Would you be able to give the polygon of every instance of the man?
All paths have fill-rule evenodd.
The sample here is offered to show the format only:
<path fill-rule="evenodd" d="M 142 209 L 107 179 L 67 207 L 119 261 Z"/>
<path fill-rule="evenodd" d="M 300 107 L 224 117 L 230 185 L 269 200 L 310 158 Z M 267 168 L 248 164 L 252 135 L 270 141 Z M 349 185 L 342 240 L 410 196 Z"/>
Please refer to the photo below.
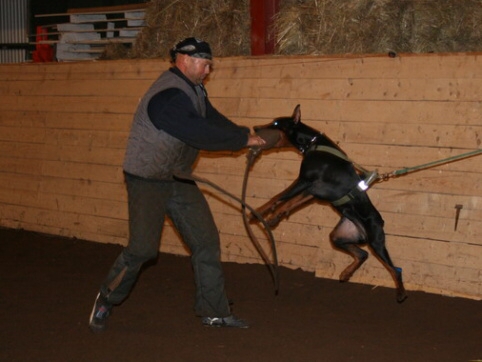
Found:
<path fill-rule="evenodd" d="M 217 111 L 208 100 L 203 84 L 212 67 L 212 55 L 209 43 L 193 38 L 186 38 L 169 51 L 174 67 L 164 72 L 151 86 L 140 102 L 135 114 L 128 142 L 123 166 L 128 196 L 129 224 L 129 241 L 115 262 L 101 286 L 89 320 L 90 329 L 95 332 L 103 331 L 113 306 L 121 303 L 129 294 L 136 280 L 141 267 L 145 262 L 157 257 L 162 230 L 166 215 L 170 217 L 190 250 L 196 288 L 194 312 L 202 318 L 202 324 L 208 326 L 247 328 L 247 323 L 231 314 L 224 287 L 224 277 L 220 261 L 219 235 L 207 202 L 195 183 L 178 178 L 175 175 L 189 174 L 200 150 L 237 150 L 244 147 L 265 145 L 263 138 L 251 134 L 248 128 L 237 126 Z"/>

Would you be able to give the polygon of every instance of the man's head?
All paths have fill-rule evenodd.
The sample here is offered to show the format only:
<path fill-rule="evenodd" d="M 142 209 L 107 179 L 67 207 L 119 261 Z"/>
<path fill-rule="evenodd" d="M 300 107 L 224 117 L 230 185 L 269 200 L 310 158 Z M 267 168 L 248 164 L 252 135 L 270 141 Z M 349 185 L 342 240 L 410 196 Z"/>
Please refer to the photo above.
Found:
<path fill-rule="evenodd" d="M 183 40 L 176 44 L 170 51 L 170 55 L 173 62 L 186 77 L 196 84 L 201 84 L 210 72 L 212 65 L 212 55 L 210 47 L 208 43 L 193 37 L 191 37 Z"/>
<path fill-rule="evenodd" d="M 212 60 L 212 54 L 210 46 L 207 42 L 198 39 L 193 37 L 189 37 L 177 43 L 170 51 L 170 55 L 173 62 L 175 62 L 178 54 L 185 54 L 193 57 Z"/>

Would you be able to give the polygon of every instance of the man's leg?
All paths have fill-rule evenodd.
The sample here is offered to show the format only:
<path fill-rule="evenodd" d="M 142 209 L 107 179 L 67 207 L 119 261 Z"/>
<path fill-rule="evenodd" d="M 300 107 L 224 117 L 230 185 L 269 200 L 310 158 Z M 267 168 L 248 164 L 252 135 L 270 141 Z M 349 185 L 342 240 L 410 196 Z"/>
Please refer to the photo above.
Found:
<path fill-rule="evenodd" d="M 219 234 L 207 202 L 201 192 L 195 184 L 187 182 L 176 182 L 173 193 L 168 205 L 168 213 L 192 253 L 192 262 L 195 278 L 196 287 L 195 310 L 197 315 L 205 317 L 228 317 L 231 313 L 224 286 L 225 282 L 220 260 L 220 249 Z"/>
<path fill-rule="evenodd" d="M 146 261 L 156 258 L 158 254 L 160 239 L 165 216 L 165 209 L 166 201 L 169 197 L 171 183 L 151 182 L 126 175 L 126 183 L 128 194 L 129 224 L 129 242 L 115 261 L 101 287 L 89 323 L 92 330 L 99 331 L 104 330 L 106 320 L 109 316 L 112 305 L 119 304 L 128 296 L 136 281 L 141 267 Z"/>

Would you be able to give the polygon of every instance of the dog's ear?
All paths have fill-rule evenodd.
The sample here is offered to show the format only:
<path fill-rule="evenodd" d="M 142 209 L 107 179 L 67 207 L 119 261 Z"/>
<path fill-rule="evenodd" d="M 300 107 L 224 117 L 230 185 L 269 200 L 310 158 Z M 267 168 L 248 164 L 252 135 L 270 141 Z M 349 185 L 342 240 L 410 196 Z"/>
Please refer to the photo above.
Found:
<path fill-rule="evenodd" d="M 296 124 L 300 122 L 301 118 L 300 104 L 298 104 L 295 108 L 292 117 L 295 124 Z"/>

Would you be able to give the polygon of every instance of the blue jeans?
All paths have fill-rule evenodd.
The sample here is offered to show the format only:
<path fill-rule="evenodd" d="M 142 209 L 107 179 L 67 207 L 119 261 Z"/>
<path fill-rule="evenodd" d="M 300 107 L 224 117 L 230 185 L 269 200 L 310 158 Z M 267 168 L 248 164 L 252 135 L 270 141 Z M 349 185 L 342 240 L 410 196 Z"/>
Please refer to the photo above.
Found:
<path fill-rule="evenodd" d="M 129 223 L 129 239 L 128 244 L 123 250 L 114 263 L 100 289 L 102 295 L 112 304 L 119 304 L 128 296 L 135 283 L 142 265 L 147 261 L 157 258 L 162 231 L 166 215 L 170 217 L 191 252 L 191 260 L 193 268 L 196 288 L 195 305 L 194 309 L 197 315 L 205 317 L 225 317 L 231 314 L 224 287 L 224 277 L 220 260 L 220 249 L 219 234 L 209 207 L 203 195 L 195 183 L 178 181 L 152 181 L 125 174 L 128 197 Z"/>

